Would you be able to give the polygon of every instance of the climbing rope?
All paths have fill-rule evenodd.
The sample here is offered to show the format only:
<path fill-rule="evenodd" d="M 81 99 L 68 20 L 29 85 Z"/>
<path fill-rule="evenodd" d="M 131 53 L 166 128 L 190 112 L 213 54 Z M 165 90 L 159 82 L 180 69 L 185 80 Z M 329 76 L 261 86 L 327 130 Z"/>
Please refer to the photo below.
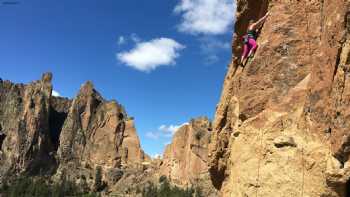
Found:
<path fill-rule="evenodd" d="M 304 193 L 304 183 L 305 173 L 305 169 L 304 165 L 305 166 L 304 151 L 305 136 L 305 132 L 303 129 L 303 137 L 304 141 L 302 145 L 302 177 L 301 192 L 301 197 L 303 197 Z"/>
<path fill-rule="evenodd" d="M 261 161 L 263 156 L 263 152 L 259 158 L 258 156 L 258 162 L 257 175 L 256 190 L 256 197 L 258 197 L 258 192 L 260 185 L 259 187 L 260 181 L 260 175 Z M 263 151 L 263 142 L 264 134 L 264 130 L 260 130 L 259 128 L 260 132 L 260 149 L 262 153 Z"/>
<path fill-rule="evenodd" d="M 302 170 L 301 189 L 301 197 L 305 196 L 304 195 L 305 174 L 305 149 L 304 144 L 306 141 L 306 133 L 304 129 L 303 128 L 302 137 L 304 142 L 303 142 L 301 151 L 302 153 Z M 259 158 L 258 159 L 257 175 L 256 184 L 256 197 L 258 197 L 258 194 L 260 185 L 260 171 L 263 154 L 263 153 L 261 153 Z M 262 130 L 260 130 L 260 148 L 261 152 L 263 152 L 263 147 L 264 131 Z M 307 6 L 305 6 L 306 14 L 307 25 L 306 26 L 306 31 L 309 38 L 309 15 L 307 11 Z M 310 40 L 308 40 L 308 49 L 310 61 L 311 63 L 311 49 Z"/>
<path fill-rule="evenodd" d="M 263 157 L 263 151 L 264 149 L 263 144 L 264 134 L 265 134 L 264 130 L 259 129 L 260 133 L 260 151 L 261 153 L 258 158 L 257 176 L 256 183 L 256 197 L 258 197 L 258 194 L 260 186 L 260 172 L 261 164 Z M 269 58 L 269 57 L 268 55 L 265 59 L 265 66 L 266 68 Z M 267 0 L 266 0 L 267 2 L 269 1 Z"/>
<path fill-rule="evenodd" d="M 304 195 L 304 191 L 305 177 L 305 153 L 305 149 L 304 145 L 306 141 L 306 136 L 305 129 L 303 129 L 303 135 L 302 152 L 302 174 L 301 193 L 301 197 L 305 196 Z M 306 29 L 307 37 L 310 37 L 309 30 L 310 30 L 309 17 L 309 13 L 306 4 L 305 8 L 306 18 Z M 311 50 L 310 39 L 307 40 L 308 49 L 309 63 L 313 62 L 312 61 Z"/>
<path fill-rule="evenodd" d="M 260 174 L 261 162 L 263 158 L 263 151 L 264 147 L 263 144 L 264 134 L 265 134 L 264 130 L 259 129 L 260 133 L 259 138 L 260 136 L 260 149 L 262 153 L 261 153 L 259 158 L 258 156 L 258 164 L 257 171 L 256 192 L 256 197 L 258 197 L 258 191 L 260 187 Z M 266 67 L 269 59 L 269 56 L 267 56 L 267 57 L 264 62 Z"/>

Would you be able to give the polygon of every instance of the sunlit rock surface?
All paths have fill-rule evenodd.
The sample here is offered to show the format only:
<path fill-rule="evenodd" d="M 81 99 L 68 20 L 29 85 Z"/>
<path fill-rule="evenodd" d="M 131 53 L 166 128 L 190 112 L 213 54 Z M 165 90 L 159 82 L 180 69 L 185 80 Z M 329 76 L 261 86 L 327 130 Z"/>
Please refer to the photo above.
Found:
<path fill-rule="evenodd" d="M 349 158 L 350 132 L 350 87 L 349 42 L 350 31 L 349 2 L 340 0 L 282 1 L 248 0 L 238 0 L 233 49 L 234 56 L 227 72 L 220 102 L 217 107 L 209 153 L 211 178 L 216 188 L 220 189 L 222 196 L 238 197 L 243 196 L 308 196 L 312 197 L 327 196 L 348 196 L 350 191 L 346 183 L 350 177 Z M 261 30 L 258 40 L 259 46 L 254 58 L 243 68 L 238 65 L 242 48 L 241 40 L 250 19 L 257 19 L 263 16 L 268 9 L 271 13 Z"/>

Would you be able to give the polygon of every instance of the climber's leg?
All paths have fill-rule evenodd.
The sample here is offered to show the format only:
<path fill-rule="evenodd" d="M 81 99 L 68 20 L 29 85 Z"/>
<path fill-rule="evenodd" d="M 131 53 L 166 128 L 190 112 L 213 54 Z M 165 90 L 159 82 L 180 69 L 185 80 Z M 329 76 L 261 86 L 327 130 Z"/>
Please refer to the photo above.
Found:
<path fill-rule="evenodd" d="M 251 47 L 249 51 L 248 57 L 251 57 L 255 52 L 258 46 L 257 45 L 256 41 L 254 39 L 250 38 L 248 42 Z"/>
<path fill-rule="evenodd" d="M 243 52 L 241 58 L 241 62 L 242 64 L 247 57 L 248 57 L 249 50 L 250 46 L 249 48 L 248 43 L 245 43 L 243 47 Z"/>

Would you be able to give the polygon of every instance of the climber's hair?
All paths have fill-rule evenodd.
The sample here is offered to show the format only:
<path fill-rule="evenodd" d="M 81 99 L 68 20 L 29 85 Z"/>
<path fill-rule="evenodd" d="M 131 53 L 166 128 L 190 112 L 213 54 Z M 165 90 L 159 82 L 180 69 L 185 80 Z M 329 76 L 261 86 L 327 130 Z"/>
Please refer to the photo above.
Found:
<path fill-rule="evenodd" d="M 250 19 L 248 25 L 250 25 L 256 22 L 255 21 L 254 19 Z"/>

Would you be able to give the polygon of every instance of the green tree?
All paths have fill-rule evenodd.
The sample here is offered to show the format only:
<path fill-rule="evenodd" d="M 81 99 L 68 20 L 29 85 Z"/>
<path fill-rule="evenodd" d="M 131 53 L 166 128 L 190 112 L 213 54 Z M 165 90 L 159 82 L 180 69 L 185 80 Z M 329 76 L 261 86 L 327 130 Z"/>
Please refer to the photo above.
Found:
<path fill-rule="evenodd" d="M 193 188 L 191 188 L 183 189 L 176 186 L 172 186 L 166 178 L 166 177 L 161 176 L 159 181 L 161 186 L 157 187 L 152 183 L 149 182 L 145 188 L 143 189 L 142 196 L 145 197 L 193 197 L 195 194 L 195 192 Z M 196 196 L 199 197 L 201 196 Z"/>
<path fill-rule="evenodd" d="M 102 180 L 102 170 L 101 166 L 97 166 L 96 168 L 95 181 L 95 191 L 102 191 L 104 189 L 105 185 Z"/>
<path fill-rule="evenodd" d="M 0 189 L 0 194 L 7 197 L 64 197 L 68 196 L 81 197 L 97 197 L 100 196 L 96 193 L 82 192 L 82 189 L 72 181 L 68 181 L 64 178 L 61 183 L 48 184 L 47 179 L 40 177 L 42 178 L 22 177 L 12 181 L 10 185 L 4 184 Z"/>

